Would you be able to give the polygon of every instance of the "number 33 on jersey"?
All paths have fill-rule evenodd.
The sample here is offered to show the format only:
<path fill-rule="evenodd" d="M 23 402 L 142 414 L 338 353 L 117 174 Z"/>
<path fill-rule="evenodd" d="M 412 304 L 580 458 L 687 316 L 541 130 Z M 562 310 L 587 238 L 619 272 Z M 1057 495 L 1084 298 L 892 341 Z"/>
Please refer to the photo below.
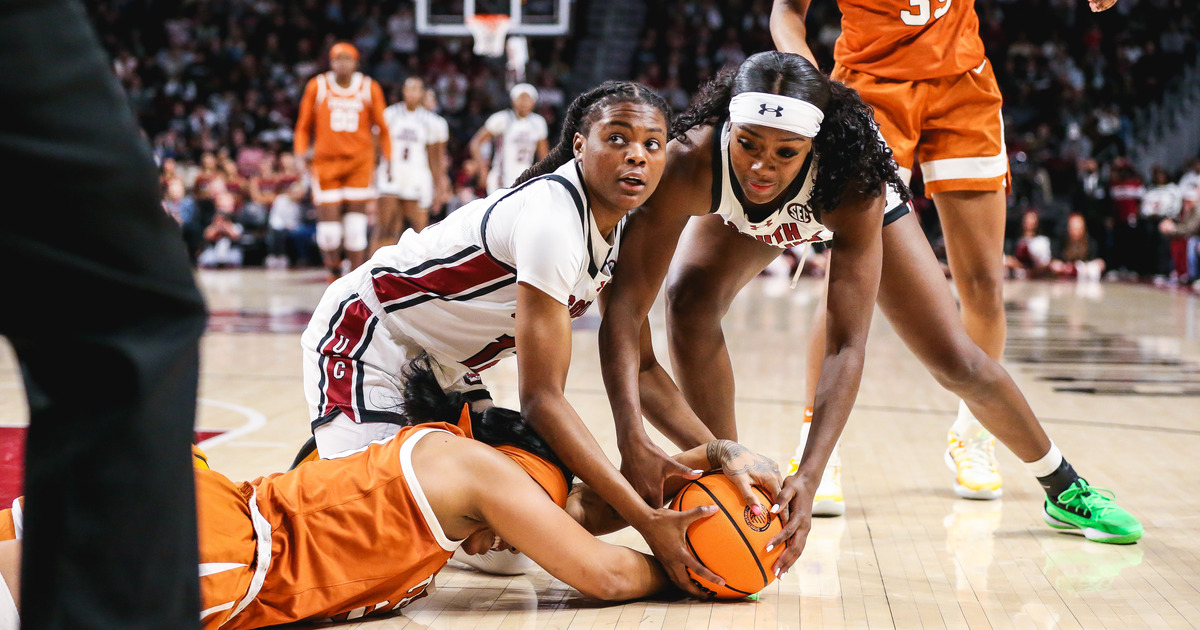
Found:
<path fill-rule="evenodd" d="M 984 48 L 978 33 L 978 19 L 973 3 L 966 0 L 838 0 L 842 14 L 842 34 L 836 43 L 835 57 L 840 64 L 856 71 L 891 79 L 913 81 L 957 75 L 979 66 L 984 59 Z"/>

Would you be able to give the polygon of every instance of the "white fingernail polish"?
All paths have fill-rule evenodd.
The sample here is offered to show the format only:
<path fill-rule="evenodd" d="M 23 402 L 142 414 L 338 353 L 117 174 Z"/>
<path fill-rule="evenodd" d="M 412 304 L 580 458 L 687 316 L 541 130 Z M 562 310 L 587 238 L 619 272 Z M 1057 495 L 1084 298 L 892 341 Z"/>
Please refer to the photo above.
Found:
<path fill-rule="evenodd" d="M 776 569 L 774 573 L 776 578 L 778 578 L 780 574 L 780 570 L 778 569 Z"/>
<path fill-rule="evenodd" d="M 701 475 L 705 472 L 702 470 L 694 469 L 690 472 L 693 474 Z"/>
<path fill-rule="evenodd" d="M 773 543 L 772 545 L 768 545 L 766 548 L 766 552 L 771 552 L 774 547 Z"/>
<path fill-rule="evenodd" d="M 778 512 L 780 508 L 781 507 L 777 504 L 773 505 L 770 511 L 773 514 L 779 513 Z"/>

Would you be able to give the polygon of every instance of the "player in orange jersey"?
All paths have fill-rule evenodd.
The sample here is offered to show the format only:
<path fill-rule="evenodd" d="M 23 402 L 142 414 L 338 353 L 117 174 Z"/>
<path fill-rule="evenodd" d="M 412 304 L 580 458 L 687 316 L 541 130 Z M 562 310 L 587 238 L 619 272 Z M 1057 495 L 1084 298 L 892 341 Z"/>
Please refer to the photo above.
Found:
<path fill-rule="evenodd" d="M 384 161 L 391 159 L 391 142 L 383 112 L 385 103 L 382 91 L 376 82 L 356 70 L 358 63 L 358 51 L 350 44 L 342 42 L 334 45 L 330 51 L 331 71 L 313 77 L 307 84 L 301 103 L 295 131 L 294 152 L 302 160 L 312 146 L 311 166 L 313 202 L 318 205 L 317 243 L 322 251 L 325 263 L 334 278 L 340 276 L 342 248 L 354 269 L 366 259 L 368 223 L 365 203 L 377 197 L 371 181 L 376 167 L 373 134 L 377 135 Z"/>
<path fill-rule="evenodd" d="M 390 614 L 433 592 L 433 579 L 458 547 L 474 555 L 493 549 L 521 549 L 551 574 L 591 597 L 614 601 L 645 597 L 671 585 L 660 564 L 650 556 L 593 537 L 624 526 L 588 487 L 569 488 L 573 476 L 517 412 L 493 407 L 480 414 L 469 414 L 463 394 L 442 392 L 428 358 L 410 364 L 403 373 L 406 383 L 403 410 L 412 423 L 393 436 L 344 457 L 308 462 L 291 471 L 237 484 L 208 468 L 207 459 L 196 449 L 195 465 L 200 539 L 201 621 L 204 629 L 241 630 L 309 620 L 343 620 Z M 0 577 L 0 618 L 14 619 L 19 570 L 23 501 L 0 515 Z M 735 444 L 713 442 L 679 455 L 678 460 L 691 468 L 720 469 L 733 477 L 767 461 Z M 717 513 L 715 505 L 686 511 L 689 521 Z M 430 421 L 434 418 L 452 418 L 461 410 L 457 424 Z M 677 478 L 673 492 L 685 482 Z"/>
<path fill-rule="evenodd" d="M 970 338 L 997 361 L 1005 348 L 1006 324 L 1003 303 L 1003 245 L 1009 175 L 1001 111 L 1002 97 L 979 34 L 978 18 L 972 2 L 947 0 L 837 0 L 842 13 L 842 33 L 834 47 L 835 67 L 831 76 L 858 91 L 865 102 L 872 106 L 881 132 L 892 150 L 903 180 L 908 184 L 915 162 L 921 166 L 926 189 L 936 204 L 944 233 L 950 268 L 960 298 L 962 321 Z M 960 497 L 995 500 L 1002 495 L 1002 482 L 994 452 L 995 440 L 961 400 L 957 418 L 950 430 L 946 462 L 956 474 L 955 491 Z M 769 25 L 778 50 L 802 55 L 817 63 L 806 42 L 805 17 L 811 0 L 775 0 Z M 825 342 L 826 311 L 823 303 L 818 306 L 809 337 L 805 427 L 791 467 L 794 473 L 804 449 Z M 845 512 L 840 485 L 840 458 L 835 447 L 822 478 L 814 514 L 839 515 Z M 1093 12 L 1110 8 L 1117 0 L 1090 0 Z"/>

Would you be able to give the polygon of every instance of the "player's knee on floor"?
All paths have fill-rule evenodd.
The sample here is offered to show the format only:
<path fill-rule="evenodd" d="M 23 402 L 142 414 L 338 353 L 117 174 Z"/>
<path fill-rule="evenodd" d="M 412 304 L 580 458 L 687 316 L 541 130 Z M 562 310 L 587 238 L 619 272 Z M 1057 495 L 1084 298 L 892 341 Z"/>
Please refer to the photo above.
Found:
<path fill-rule="evenodd" d="M 343 216 L 344 236 L 344 243 L 346 251 L 356 252 L 365 250 L 368 246 L 368 219 L 365 214 L 356 212 L 348 212 Z"/>
<path fill-rule="evenodd" d="M 333 221 L 319 221 L 316 226 L 316 230 L 315 239 L 319 248 L 324 251 L 331 251 L 336 250 L 341 247 L 343 238 L 343 226 L 341 222 Z"/>

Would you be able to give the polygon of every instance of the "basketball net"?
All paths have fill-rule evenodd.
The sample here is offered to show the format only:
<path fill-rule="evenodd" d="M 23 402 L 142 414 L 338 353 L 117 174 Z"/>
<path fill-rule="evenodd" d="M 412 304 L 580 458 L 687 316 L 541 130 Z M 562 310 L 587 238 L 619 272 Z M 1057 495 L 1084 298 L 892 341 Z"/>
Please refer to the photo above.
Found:
<path fill-rule="evenodd" d="M 474 14 L 465 17 L 465 25 L 470 31 L 474 40 L 473 52 L 477 55 L 492 57 L 502 57 L 505 53 L 505 43 L 510 24 L 511 16 L 501 14 Z"/>

